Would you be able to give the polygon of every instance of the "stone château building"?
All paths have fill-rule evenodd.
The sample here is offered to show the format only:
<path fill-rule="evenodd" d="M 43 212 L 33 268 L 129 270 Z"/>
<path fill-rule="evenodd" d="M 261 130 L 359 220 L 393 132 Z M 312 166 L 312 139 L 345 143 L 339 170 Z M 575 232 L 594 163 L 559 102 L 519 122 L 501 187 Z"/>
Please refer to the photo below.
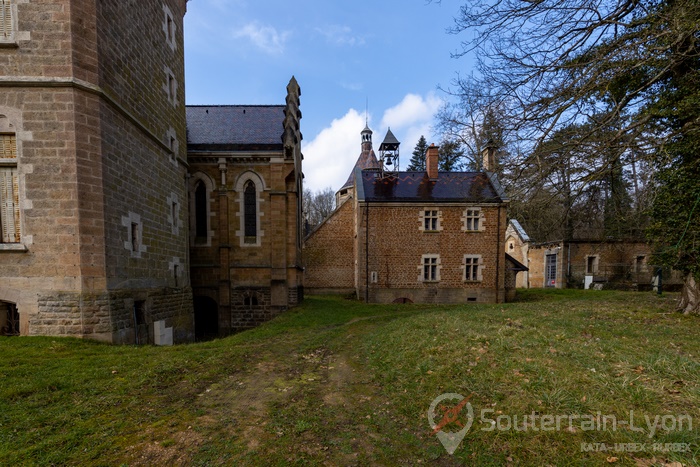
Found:
<path fill-rule="evenodd" d="M 286 105 L 270 106 L 187 106 L 187 113 L 190 208 L 190 236 L 192 281 L 197 332 L 201 335 L 217 335 L 256 326 L 303 299 L 301 250 L 302 244 L 301 216 L 302 169 L 299 99 L 300 89 L 293 77 L 287 88 Z"/>
<path fill-rule="evenodd" d="M 77 336 L 117 343 L 165 343 L 191 341 L 196 333 L 224 333 L 253 325 L 301 297 L 299 217 L 301 168 L 298 84 L 290 81 L 286 106 L 271 106 L 269 115 L 260 116 L 251 108 L 255 131 L 266 132 L 261 139 L 241 133 L 250 121 L 230 124 L 211 106 L 211 122 L 201 116 L 208 108 L 192 108 L 187 115 L 184 97 L 183 19 L 187 0 L 125 2 L 116 0 L 0 0 L 0 225 L 0 334 Z M 187 117 L 193 117 L 188 148 Z M 193 301 L 190 265 L 197 295 Z M 231 131 L 224 135 L 207 133 L 214 130 Z"/>

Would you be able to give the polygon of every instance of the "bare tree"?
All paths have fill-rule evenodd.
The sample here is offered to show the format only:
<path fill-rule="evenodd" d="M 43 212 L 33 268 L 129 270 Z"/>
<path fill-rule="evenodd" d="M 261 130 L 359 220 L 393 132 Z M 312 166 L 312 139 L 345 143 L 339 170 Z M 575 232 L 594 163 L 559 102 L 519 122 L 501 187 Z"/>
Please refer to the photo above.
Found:
<path fill-rule="evenodd" d="M 697 103 L 700 96 L 700 1 L 688 0 L 464 0 L 451 32 L 466 36 L 456 56 L 471 55 L 477 62 L 475 74 L 456 78 L 452 92 L 461 99 L 467 117 L 459 121 L 467 127 L 482 120 L 484 109 L 495 107 L 503 111 L 501 123 L 514 134 L 519 145 L 509 173 L 527 175 L 527 179 L 513 176 L 509 189 L 525 193 L 541 186 L 540 193 L 558 197 L 579 196 L 564 202 L 564 212 L 596 193 L 605 197 L 602 210 L 605 229 L 620 230 L 613 222 L 621 212 L 634 206 L 639 212 L 643 201 L 665 200 L 653 223 L 652 234 L 662 260 L 700 279 L 699 235 L 693 236 L 693 209 L 700 199 L 697 152 L 700 142 L 700 114 Z M 584 156 L 590 164 L 582 171 L 568 172 L 566 183 L 561 181 L 561 158 L 573 155 Z M 665 196 L 650 196 L 640 190 L 639 164 L 659 172 L 660 176 L 652 178 L 651 188 Z M 690 309 L 700 311 L 700 292 L 696 285 Z M 638 197 L 628 204 L 628 189 Z M 564 148 L 557 144 L 568 130 Z M 469 107 L 474 103 L 478 113 L 468 112 Z M 672 190 L 681 182 L 685 190 Z"/>
<path fill-rule="evenodd" d="M 313 193 L 309 188 L 304 190 L 302 207 L 306 233 L 326 219 L 335 210 L 335 193 L 331 187 L 326 188 Z"/>

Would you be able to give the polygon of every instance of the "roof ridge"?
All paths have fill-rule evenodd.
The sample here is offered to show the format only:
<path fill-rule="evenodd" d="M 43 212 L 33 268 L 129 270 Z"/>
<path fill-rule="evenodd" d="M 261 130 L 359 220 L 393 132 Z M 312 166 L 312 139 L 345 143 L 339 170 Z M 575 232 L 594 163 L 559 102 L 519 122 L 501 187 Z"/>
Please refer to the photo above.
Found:
<path fill-rule="evenodd" d="M 252 104 L 248 105 L 242 104 L 217 104 L 213 105 L 199 104 L 187 104 L 186 107 L 219 107 L 223 108 L 242 107 L 280 107 L 284 108 L 286 106 L 283 104 Z"/>

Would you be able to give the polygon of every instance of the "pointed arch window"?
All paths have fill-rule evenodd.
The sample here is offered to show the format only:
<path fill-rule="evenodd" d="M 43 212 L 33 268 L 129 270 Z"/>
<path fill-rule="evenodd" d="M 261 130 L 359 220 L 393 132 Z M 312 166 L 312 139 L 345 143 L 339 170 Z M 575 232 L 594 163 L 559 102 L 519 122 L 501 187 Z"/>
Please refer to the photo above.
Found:
<path fill-rule="evenodd" d="M 248 181 L 245 186 L 244 193 L 244 243 L 257 243 L 257 194 L 255 185 L 253 181 Z"/>
<path fill-rule="evenodd" d="M 196 242 L 206 242 L 209 230 L 208 226 L 207 193 L 207 189 L 205 183 L 201 180 L 197 182 L 195 189 L 195 238 Z"/>

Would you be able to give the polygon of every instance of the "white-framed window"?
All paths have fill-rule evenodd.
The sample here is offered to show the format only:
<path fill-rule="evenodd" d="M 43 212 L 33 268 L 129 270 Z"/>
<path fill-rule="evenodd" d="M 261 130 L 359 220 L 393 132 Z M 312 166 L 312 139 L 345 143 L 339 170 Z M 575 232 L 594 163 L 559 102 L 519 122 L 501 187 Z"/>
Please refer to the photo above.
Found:
<path fill-rule="evenodd" d="M 130 211 L 127 216 L 122 216 L 122 224 L 126 229 L 127 238 L 124 244 L 124 248 L 130 252 L 130 256 L 134 258 L 141 258 L 142 254 L 146 252 L 148 248 L 144 245 L 143 238 L 143 224 L 140 215 Z"/>
<path fill-rule="evenodd" d="M 442 230 L 441 220 L 442 214 L 440 210 L 436 209 L 424 209 L 420 211 L 419 216 L 420 225 L 419 230 L 426 232 L 434 232 Z"/>
<path fill-rule="evenodd" d="M 484 216 L 482 210 L 477 207 L 469 207 L 463 212 L 462 219 L 463 223 L 462 227 L 462 231 L 473 232 L 485 231 Z"/>
<path fill-rule="evenodd" d="M 477 208 L 467 208 L 464 212 L 464 230 L 469 231 L 477 231 L 481 230 L 481 209 Z"/>
<path fill-rule="evenodd" d="M 20 243 L 21 239 L 20 205 L 19 198 L 19 183 L 17 161 L 17 143 L 15 134 L 0 134 L 0 243 Z"/>
<path fill-rule="evenodd" d="M 421 264 L 419 267 L 421 273 L 419 277 L 419 281 L 424 282 L 436 282 L 440 281 L 440 271 L 441 269 L 440 254 L 424 254 L 421 258 Z"/>
<path fill-rule="evenodd" d="M 179 230 L 182 225 L 182 221 L 180 218 L 180 203 L 177 194 L 172 193 L 166 198 L 166 202 L 169 209 L 168 221 L 171 227 L 171 233 L 174 235 L 179 235 Z"/>
<path fill-rule="evenodd" d="M 470 255 L 468 254 L 463 256 L 463 280 L 466 282 L 477 282 L 483 280 L 482 273 L 483 267 L 483 263 L 481 255 Z"/>
<path fill-rule="evenodd" d="M 175 37 L 176 33 L 176 25 L 173 14 L 167 5 L 163 5 L 164 15 L 163 30 L 165 35 L 165 39 L 168 46 L 174 51 L 176 47 L 176 41 Z"/>
<path fill-rule="evenodd" d="M 10 0 L 0 0 L 0 42 L 11 42 L 14 38 L 14 33 L 11 2 Z"/>
<path fill-rule="evenodd" d="M 174 74 L 171 69 L 166 66 L 164 69 L 166 80 L 164 86 L 164 90 L 166 94 L 168 100 L 173 106 L 177 106 L 177 94 L 178 84 Z"/>
<path fill-rule="evenodd" d="M 177 160 L 179 148 L 179 144 L 176 133 L 174 128 L 170 127 L 166 133 L 165 137 L 166 139 L 166 143 L 170 151 L 170 160 L 173 165 L 177 166 L 178 164 Z"/>

